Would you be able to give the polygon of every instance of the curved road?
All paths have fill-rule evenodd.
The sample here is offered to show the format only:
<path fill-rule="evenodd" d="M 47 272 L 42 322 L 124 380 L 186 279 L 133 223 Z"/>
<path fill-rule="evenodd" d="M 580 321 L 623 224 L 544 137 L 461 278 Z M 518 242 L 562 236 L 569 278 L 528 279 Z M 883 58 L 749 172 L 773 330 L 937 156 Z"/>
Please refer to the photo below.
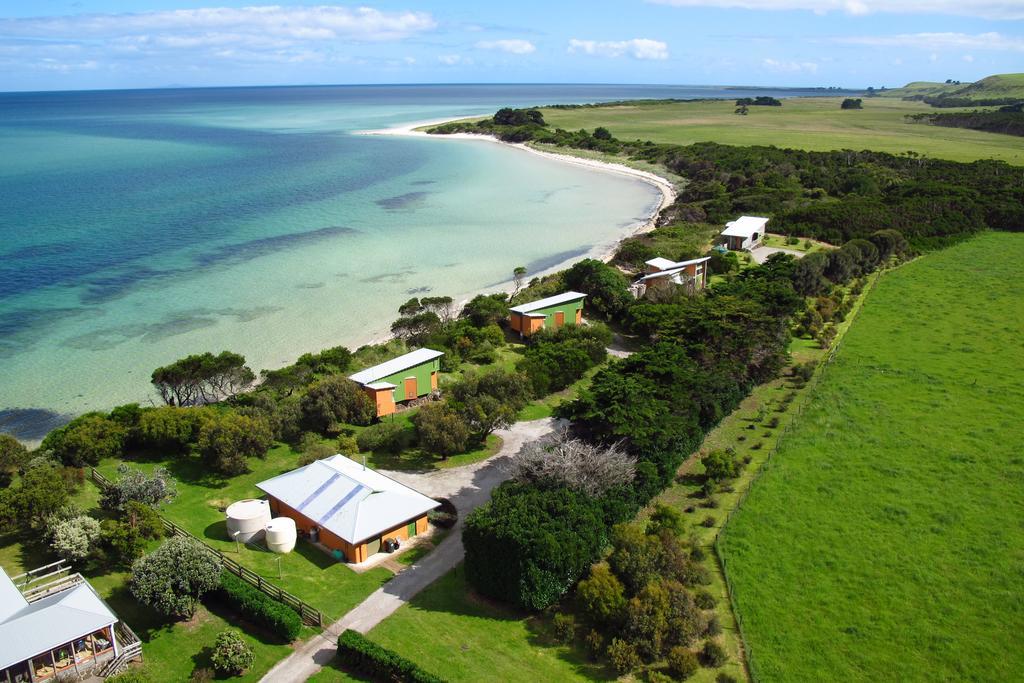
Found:
<path fill-rule="evenodd" d="M 422 473 L 381 471 L 389 476 L 429 496 L 449 498 L 458 510 L 459 518 L 451 533 L 422 560 L 404 570 L 321 633 L 299 646 L 294 653 L 274 666 L 260 681 L 269 683 L 302 683 L 335 657 L 337 636 L 345 630 L 350 628 L 365 634 L 422 590 L 459 564 L 464 556 L 461 534 L 463 520 L 470 511 L 489 500 L 492 489 L 508 478 L 507 462 L 518 453 L 524 444 L 540 438 L 554 431 L 556 422 L 552 417 L 528 422 L 518 422 L 508 429 L 495 431 L 504 440 L 501 450 L 489 459 L 472 465 Z"/>

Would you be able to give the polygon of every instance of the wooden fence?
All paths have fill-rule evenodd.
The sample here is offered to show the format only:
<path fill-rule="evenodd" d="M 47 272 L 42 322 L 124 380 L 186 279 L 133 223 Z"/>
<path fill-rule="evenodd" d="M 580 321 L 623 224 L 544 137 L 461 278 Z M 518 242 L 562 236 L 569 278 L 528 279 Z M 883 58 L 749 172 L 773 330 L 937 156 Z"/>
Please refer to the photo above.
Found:
<path fill-rule="evenodd" d="M 716 556 L 726 587 L 731 609 L 736 622 L 741 647 L 743 651 L 749 678 L 753 681 L 761 680 L 756 668 L 755 659 L 745 636 L 742 614 L 735 603 L 735 592 L 728 571 L 727 562 L 721 548 L 721 537 L 735 513 L 742 507 L 754 485 L 770 467 L 779 448 L 795 425 L 812 399 L 813 393 L 822 372 L 834 359 L 843 339 L 863 305 L 869 293 L 874 287 L 884 271 L 878 270 L 871 277 L 847 319 L 845 327 L 841 334 L 837 336 L 828 352 L 815 369 L 811 379 L 808 383 L 801 399 L 795 407 L 791 418 L 779 435 L 764 462 L 741 493 L 734 507 L 730 510 L 715 536 L 713 544 Z"/>
<path fill-rule="evenodd" d="M 224 568 L 272 598 L 290 607 L 299 613 L 304 623 L 314 627 L 323 628 L 324 622 L 322 613 L 305 602 L 227 556 L 221 551 L 210 546 L 183 528 L 161 515 L 160 518 L 166 531 L 172 535 L 187 537 L 218 558 Z M 93 482 L 103 490 L 113 483 L 93 467 L 89 467 L 89 475 Z"/>

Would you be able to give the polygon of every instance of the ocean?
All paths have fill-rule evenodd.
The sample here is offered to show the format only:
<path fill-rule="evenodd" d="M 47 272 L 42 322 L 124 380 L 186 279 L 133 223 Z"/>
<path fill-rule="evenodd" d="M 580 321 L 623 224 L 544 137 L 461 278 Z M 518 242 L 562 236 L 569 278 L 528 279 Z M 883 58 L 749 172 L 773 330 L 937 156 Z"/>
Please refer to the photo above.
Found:
<path fill-rule="evenodd" d="M 128 402 L 156 402 L 148 379 L 153 368 L 194 352 L 230 350 L 244 354 L 255 370 L 283 366 L 302 353 L 340 344 L 355 347 L 385 336 L 399 304 L 414 295 L 449 295 L 458 300 L 504 285 L 515 266 L 526 265 L 531 275 L 609 248 L 630 227 L 644 221 L 659 201 L 658 191 L 641 181 L 554 161 L 498 145 L 471 141 L 354 134 L 412 122 L 489 113 L 500 107 L 644 98 L 822 94 L 792 90 L 741 90 L 684 86 L 441 85 L 230 88 L 0 94 L 0 430 L 31 441 L 75 414 Z"/>

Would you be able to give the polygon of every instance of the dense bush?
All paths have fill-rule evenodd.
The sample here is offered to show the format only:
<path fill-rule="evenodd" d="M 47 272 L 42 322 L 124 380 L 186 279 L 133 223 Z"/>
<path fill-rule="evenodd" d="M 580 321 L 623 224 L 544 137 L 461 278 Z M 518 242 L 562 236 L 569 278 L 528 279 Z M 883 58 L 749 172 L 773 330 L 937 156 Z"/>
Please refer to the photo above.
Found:
<path fill-rule="evenodd" d="M 562 274 L 565 286 L 571 290 L 584 293 L 589 296 L 585 301 L 585 313 L 590 317 L 609 319 L 620 316 L 634 300 L 628 289 L 629 284 L 625 277 L 616 269 L 601 261 L 594 259 L 584 259 L 571 267 Z"/>
<path fill-rule="evenodd" d="M 170 502 L 177 496 L 177 483 L 164 466 L 156 466 L 149 475 L 122 462 L 117 469 L 119 477 L 104 488 L 100 496 L 100 506 L 108 510 L 123 511 L 131 501 L 152 507 L 158 507 Z"/>
<path fill-rule="evenodd" d="M 300 635 L 302 624 L 301 617 L 295 610 L 273 599 L 233 574 L 225 571 L 221 573 L 219 589 L 212 594 L 214 598 L 226 604 L 242 617 L 269 630 L 289 642 L 293 641 Z"/>
<path fill-rule="evenodd" d="M 58 556 L 73 563 L 80 562 L 90 555 L 100 537 L 100 523 L 95 519 L 84 514 L 65 519 L 54 519 L 48 531 L 51 550 Z"/>
<path fill-rule="evenodd" d="M 198 449 L 204 460 L 214 471 L 226 476 L 233 476 L 248 471 L 248 457 L 264 457 L 272 442 L 272 433 L 268 422 L 261 418 L 251 417 L 234 412 L 221 412 L 204 420 L 199 434 Z"/>
<path fill-rule="evenodd" d="M 531 610 L 543 609 L 556 601 L 582 576 L 605 543 L 606 528 L 600 503 L 584 495 L 563 487 L 539 489 L 531 486 L 507 482 L 494 490 L 491 501 L 470 514 L 465 523 L 463 538 L 466 550 L 465 571 L 470 585 L 482 595 L 507 601 Z"/>
<path fill-rule="evenodd" d="M 443 401 L 423 405 L 411 419 L 416 429 L 417 441 L 424 451 L 447 458 L 452 455 L 469 451 L 471 436 L 469 425 Z"/>
<path fill-rule="evenodd" d="M 153 552 L 139 559 L 133 564 L 130 582 L 131 593 L 141 603 L 166 616 L 177 618 L 188 618 L 194 614 L 200 598 L 219 585 L 222 569 L 219 561 L 196 541 L 180 536 L 176 536 L 166 541 Z"/>
<path fill-rule="evenodd" d="M 233 676 L 243 674 L 254 662 L 254 653 L 236 629 L 225 629 L 217 635 L 211 656 L 211 662 L 215 671 L 222 676 Z"/>
<path fill-rule="evenodd" d="M 381 646 L 355 631 L 347 628 L 338 639 L 338 657 L 344 667 L 351 669 L 374 680 L 391 681 L 398 683 L 444 683 L 443 679 L 426 671 L 397 653 Z"/>
<path fill-rule="evenodd" d="M 471 445 L 481 443 L 496 429 L 507 428 L 515 421 L 518 414 L 528 402 L 529 391 L 525 377 L 519 373 L 508 372 L 503 370 L 493 370 L 482 372 L 467 372 L 461 380 L 448 386 L 446 403 L 459 417 L 469 429 Z"/>
<path fill-rule="evenodd" d="M 532 336 L 518 368 L 529 379 L 534 396 L 540 397 L 564 389 L 581 378 L 587 370 L 603 362 L 607 356 L 606 346 L 611 343 L 611 332 L 603 325 L 596 324 L 585 326 L 567 325 L 556 331 L 544 330 Z"/>
<path fill-rule="evenodd" d="M 615 637 L 608 646 L 606 652 L 609 660 L 616 671 L 621 675 L 627 674 L 641 665 L 641 660 L 636 648 L 632 643 Z"/>
<path fill-rule="evenodd" d="M 570 643 L 575 639 L 576 627 L 576 622 L 575 618 L 572 614 L 564 613 L 556 613 L 552 620 L 552 625 L 555 638 L 559 643 Z"/>
<path fill-rule="evenodd" d="M 312 430 L 323 433 L 336 428 L 341 423 L 360 425 L 369 425 L 376 415 L 376 411 L 371 400 L 356 383 L 341 375 L 327 377 L 314 383 L 300 401 L 300 407 L 305 424 Z"/>
<path fill-rule="evenodd" d="M 713 668 L 717 668 L 723 666 L 727 660 L 726 654 L 723 648 L 716 642 L 712 640 L 707 640 L 701 651 L 700 658 L 702 662 L 706 667 Z"/>
<path fill-rule="evenodd" d="M 128 429 L 121 424 L 98 413 L 89 413 L 76 418 L 66 425 L 52 431 L 43 439 L 41 450 L 50 451 L 66 465 L 77 467 L 97 464 L 104 458 L 116 457 L 122 454 L 128 435 Z"/>
<path fill-rule="evenodd" d="M 397 453 L 410 444 L 410 438 L 411 434 L 398 423 L 387 421 L 372 425 L 361 431 L 355 438 L 360 451 L 367 452 L 384 452 Z"/>
<path fill-rule="evenodd" d="M 11 487 L 0 489 L 0 529 L 21 532 L 40 529 L 44 527 L 48 518 L 68 503 L 70 496 L 77 489 L 73 479 L 65 476 L 66 469 L 48 459 L 44 459 L 35 464 L 27 463 L 25 472 L 17 483 Z"/>
<path fill-rule="evenodd" d="M 168 451 L 174 453 L 185 453 L 198 437 L 204 410 L 200 408 L 179 408 L 171 406 L 165 406 L 140 412 L 137 430 L 139 446 L 160 451 Z"/>
<path fill-rule="evenodd" d="M 667 659 L 669 670 L 676 680 L 684 680 L 689 678 L 699 669 L 699 663 L 695 654 L 687 648 L 681 646 L 673 647 L 669 653 Z"/>
<path fill-rule="evenodd" d="M 9 486 L 15 475 L 24 465 L 27 459 L 28 451 L 19 441 L 9 434 L 0 434 L 0 489 Z"/>
<path fill-rule="evenodd" d="M 605 626 L 617 624 L 621 620 L 626 604 L 625 590 L 623 585 L 611 570 L 607 563 L 602 562 L 594 565 L 591 569 L 590 576 L 579 583 L 576 592 L 577 599 L 583 611 L 587 617 L 597 624 Z"/>

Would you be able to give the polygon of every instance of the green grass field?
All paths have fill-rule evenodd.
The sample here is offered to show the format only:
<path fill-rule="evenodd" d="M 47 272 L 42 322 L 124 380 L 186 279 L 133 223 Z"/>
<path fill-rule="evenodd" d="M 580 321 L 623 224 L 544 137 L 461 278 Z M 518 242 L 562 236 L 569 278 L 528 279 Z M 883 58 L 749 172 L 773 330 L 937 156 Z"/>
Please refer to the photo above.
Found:
<path fill-rule="evenodd" d="M 426 669 L 454 683 L 488 680 L 513 682 L 609 680 L 616 678 L 612 672 L 583 658 L 577 649 L 555 644 L 544 617 L 521 614 L 509 608 L 480 600 L 467 591 L 461 566 L 436 582 L 369 633 L 371 639 L 402 654 Z M 323 673 L 323 680 L 346 680 L 332 673 Z"/>
<path fill-rule="evenodd" d="M 1013 680 L 1024 665 L 1019 636 L 1024 625 L 1024 404 L 1024 282 L 1020 277 L 1024 236 L 992 232 L 958 246 L 928 256 L 882 276 L 831 364 L 821 377 L 808 408 L 784 440 L 774 460 L 723 533 L 722 546 L 755 672 L 760 680 Z"/>
<path fill-rule="evenodd" d="M 640 104 L 572 109 L 543 109 L 544 118 L 551 126 L 567 129 L 606 127 L 618 139 L 685 144 L 709 141 L 735 145 L 770 145 L 808 150 L 865 149 L 901 154 L 909 150 L 932 157 L 963 161 L 993 158 L 1024 165 L 1024 138 L 970 130 L 904 122 L 904 115 L 938 111 L 920 102 L 907 102 L 891 98 L 864 98 L 863 110 L 839 110 L 841 98 L 786 98 L 782 107 L 751 106 L 747 116 L 735 115 L 733 100 L 663 104 Z"/>

